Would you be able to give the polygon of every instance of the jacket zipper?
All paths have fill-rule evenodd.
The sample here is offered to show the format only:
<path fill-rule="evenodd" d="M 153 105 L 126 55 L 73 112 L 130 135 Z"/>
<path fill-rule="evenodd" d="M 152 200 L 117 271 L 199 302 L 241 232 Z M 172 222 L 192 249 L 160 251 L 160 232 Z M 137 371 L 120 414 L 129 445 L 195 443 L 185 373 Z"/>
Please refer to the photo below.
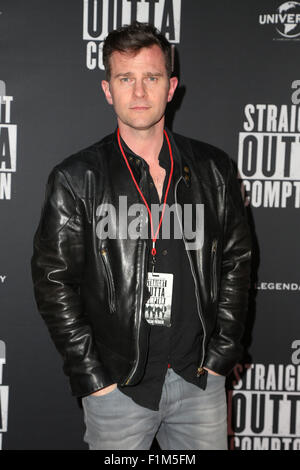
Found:
<path fill-rule="evenodd" d="M 114 313 L 116 312 L 115 291 L 112 273 L 111 271 L 110 262 L 109 264 L 107 249 L 103 247 L 100 251 L 104 264 L 105 268 L 108 286 L 109 298 L 110 313 Z"/>
<path fill-rule="evenodd" d="M 216 259 L 217 243 L 217 239 L 214 239 L 212 243 L 211 254 L 211 297 L 213 302 L 215 301 L 216 297 Z"/>
<path fill-rule="evenodd" d="M 129 376 L 127 378 L 123 383 L 122 385 L 128 385 L 128 384 L 132 379 L 137 369 L 140 357 L 139 343 L 140 331 L 141 318 L 142 312 L 143 301 L 144 283 L 145 259 L 146 243 L 143 243 L 142 262 L 142 267 L 140 276 L 140 280 L 141 286 L 139 300 L 138 318 L 137 333 L 137 337 L 136 344 L 137 356 L 135 364 L 130 372 Z"/>
<path fill-rule="evenodd" d="M 189 251 L 186 249 L 187 254 L 189 261 L 194 281 L 195 287 L 195 291 L 197 303 L 198 312 L 202 326 L 204 334 L 203 336 L 202 347 L 202 356 L 199 367 L 198 366 L 197 372 L 197 376 L 201 376 L 204 372 L 203 365 L 205 352 L 205 348 L 206 332 L 203 318 L 202 313 L 199 293 L 198 290 L 197 283 L 193 266 Z M 179 182 L 183 177 L 181 176 L 178 180 L 175 185 L 175 203 L 178 220 L 180 225 L 183 238 L 185 244 L 186 246 L 186 241 L 178 213 L 177 204 L 177 193 L 176 195 L 177 187 Z"/>

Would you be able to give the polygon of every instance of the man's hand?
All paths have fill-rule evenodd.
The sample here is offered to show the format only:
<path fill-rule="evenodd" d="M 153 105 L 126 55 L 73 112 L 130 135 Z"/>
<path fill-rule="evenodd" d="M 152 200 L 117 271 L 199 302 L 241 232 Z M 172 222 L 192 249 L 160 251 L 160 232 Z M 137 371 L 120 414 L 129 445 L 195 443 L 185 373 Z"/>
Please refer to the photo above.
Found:
<path fill-rule="evenodd" d="M 205 367 L 203 368 L 209 372 L 207 373 L 209 373 L 213 375 L 219 376 L 222 374 L 219 374 Z"/>
<path fill-rule="evenodd" d="M 110 385 L 90 394 L 90 395 L 99 396 L 104 395 L 108 393 L 113 391 L 117 386 L 117 383 Z"/>

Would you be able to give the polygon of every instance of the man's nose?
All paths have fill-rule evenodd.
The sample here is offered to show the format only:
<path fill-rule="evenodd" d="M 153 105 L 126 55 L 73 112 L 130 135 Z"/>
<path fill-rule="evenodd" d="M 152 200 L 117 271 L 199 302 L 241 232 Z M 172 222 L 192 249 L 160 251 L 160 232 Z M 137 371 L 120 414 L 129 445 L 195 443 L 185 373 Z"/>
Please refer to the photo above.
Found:
<path fill-rule="evenodd" d="M 134 86 L 134 92 L 135 96 L 139 97 L 140 98 L 145 96 L 146 92 L 145 85 L 143 79 L 136 79 Z"/>

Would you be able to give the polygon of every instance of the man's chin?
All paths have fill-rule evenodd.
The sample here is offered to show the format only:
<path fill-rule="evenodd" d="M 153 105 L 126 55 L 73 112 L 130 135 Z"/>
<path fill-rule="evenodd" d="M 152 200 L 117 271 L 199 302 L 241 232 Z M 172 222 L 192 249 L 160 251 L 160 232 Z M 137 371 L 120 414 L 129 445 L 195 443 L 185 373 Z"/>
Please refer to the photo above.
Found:
<path fill-rule="evenodd" d="M 146 120 L 137 120 L 131 121 L 133 120 L 127 121 L 122 121 L 122 123 L 131 128 L 138 131 L 145 131 L 150 129 L 157 125 L 162 119 L 163 117 L 159 118 L 161 119 L 151 120 L 152 121 Z"/>

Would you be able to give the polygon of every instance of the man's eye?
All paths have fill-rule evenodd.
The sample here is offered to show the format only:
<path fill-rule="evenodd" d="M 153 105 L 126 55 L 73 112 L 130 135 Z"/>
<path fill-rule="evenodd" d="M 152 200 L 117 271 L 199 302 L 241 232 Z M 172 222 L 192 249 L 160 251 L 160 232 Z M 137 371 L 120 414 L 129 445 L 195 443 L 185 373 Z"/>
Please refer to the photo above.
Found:
<path fill-rule="evenodd" d="M 157 81 L 157 77 L 148 77 L 149 81 L 153 82 Z"/>
<path fill-rule="evenodd" d="M 128 84 L 132 83 L 133 79 L 129 77 L 122 77 L 121 80 L 122 83 L 124 83 Z"/>

